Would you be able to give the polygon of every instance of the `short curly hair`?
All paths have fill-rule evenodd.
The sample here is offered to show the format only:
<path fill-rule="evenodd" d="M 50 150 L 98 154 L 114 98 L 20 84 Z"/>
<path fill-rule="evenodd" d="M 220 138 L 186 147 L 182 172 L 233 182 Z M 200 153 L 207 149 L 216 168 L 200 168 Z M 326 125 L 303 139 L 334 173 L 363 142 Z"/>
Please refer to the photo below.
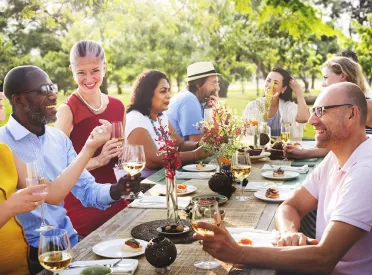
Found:
<path fill-rule="evenodd" d="M 145 116 L 150 116 L 150 109 L 152 105 L 152 99 L 154 95 L 154 92 L 159 83 L 160 80 L 164 79 L 170 84 L 168 77 L 163 73 L 159 71 L 155 70 L 150 70 L 139 75 L 135 82 L 133 86 L 130 102 L 127 109 L 127 114 L 133 110 L 137 110 Z"/>

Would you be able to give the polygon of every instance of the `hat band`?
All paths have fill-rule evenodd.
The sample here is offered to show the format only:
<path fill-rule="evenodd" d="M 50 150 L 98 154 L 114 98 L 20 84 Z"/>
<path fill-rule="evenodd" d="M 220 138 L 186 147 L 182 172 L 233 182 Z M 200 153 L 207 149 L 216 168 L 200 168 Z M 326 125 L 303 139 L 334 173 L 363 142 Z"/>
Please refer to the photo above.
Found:
<path fill-rule="evenodd" d="M 208 71 L 192 75 L 188 76 L 188 78 L 194 77 L 197 76 L 201 76 L 206 74 L 217 73 L 216 70 L 211 70 L 209 71 Z"/>

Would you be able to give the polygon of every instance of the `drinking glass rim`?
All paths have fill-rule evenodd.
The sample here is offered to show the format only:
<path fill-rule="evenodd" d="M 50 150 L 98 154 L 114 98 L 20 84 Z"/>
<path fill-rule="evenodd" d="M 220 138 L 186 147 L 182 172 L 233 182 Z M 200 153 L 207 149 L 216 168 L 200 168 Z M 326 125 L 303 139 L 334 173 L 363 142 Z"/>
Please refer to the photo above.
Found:
<path fill-rule="evenodd" d="M 67 235 L 68 237 L 67 230 L 59 228 L 53 228 L 45 231 L 40 232 L 40 236 L 47 237 L 57 237 L 65 235 Z M 61 233 L 59 234 L 52 234 L 52 231 L 58 231 Z M 48 233 L 50 234 L 47 234 Z"/>

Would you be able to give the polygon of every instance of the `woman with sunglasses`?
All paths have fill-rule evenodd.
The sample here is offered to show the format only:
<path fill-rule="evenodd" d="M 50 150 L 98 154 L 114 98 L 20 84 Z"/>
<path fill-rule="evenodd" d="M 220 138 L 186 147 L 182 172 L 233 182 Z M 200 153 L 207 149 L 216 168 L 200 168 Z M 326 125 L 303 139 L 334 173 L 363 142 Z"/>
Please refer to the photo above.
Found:
<path fill-rule="evenodd" d="M 76 90 L 60 107 L 57 114 L 57 120 L 55 127 L 59 129 L 69 136 L 77 153 L 81 152 L 85 140 L 93 128 L 99 125 L 99 120 L 104 119 L 110 122 L 121 121 L 125 128 L 125 107 L 121 101 L 112 97 L 106 95 L 101 92 L 100 87 L 104 78 L 107 66 L 106 58 L 104 50 L 100 44 L 95 41 L 86 40 L 82 40 L 73 45 L 70 52 L 70 69 L 77 86 Z M 123 209 L 129 204 L 125 199 L 113 204 L 109 209 L 104 211 L 94 208 L 86 208 L 70 193 L 65 202 L 65 207 L 72 222 L 79 235 L 86 236 Z M 117 182 L 113 168 L 117 162 L 117 158 L 121 153 L 121 145 L 123 144 L 116 139 L 111 139 L 104 144 L 103 147 L 98 149 L 85 168 L 94 176 L 97 183 L 106 184 L 104 183 L 112 184 Z"/>
<path fill-rule="evenodd" d="M 365 84 L 365 79 L 363 75 L 362 70 L 359 64 L 348 58 L 337 56 L 326 61 L 323 65 L 322 69 L 323 81 L 322 86 L 327 87 L 335 83 L 344 82 L 350 82 L 359 86 L 364 93 L 367 93 L 368 88 Z M 306 149 L 291 145 L 287 145 L 285 149 L 286 156 L 291 158 L 300 159 L 323 157 L 330 151 L 323 148 L 314 148 Z M 372 100 L 367 98 L 369 112 L 366 123 L 366 134 L 372 134 Z M 309 110 L 315 115 L 319 117 L 323 116 L 327 111 L 329 109 L 341 107 L 341 106 L 318 106 Z"/>

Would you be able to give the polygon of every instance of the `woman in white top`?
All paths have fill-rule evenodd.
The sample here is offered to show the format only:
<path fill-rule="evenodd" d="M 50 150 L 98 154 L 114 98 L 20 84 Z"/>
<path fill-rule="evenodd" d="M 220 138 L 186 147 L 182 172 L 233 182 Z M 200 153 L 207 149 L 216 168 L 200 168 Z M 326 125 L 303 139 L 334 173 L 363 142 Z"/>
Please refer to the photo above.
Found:
<path fill-rule="evenodd" d="M 160 124 L 172 133 L 175 137 L 179 145 L 178 148 L 180 152 L 180 158 L 183 163 L 191 163 L 209 156 L 202 148 L 198 146 L 198 142 L 184 141 L 177 133 L 171 124 L 170 124 L 164 111 L 168 109 L 171 96 L 169 80 L 165 74 L 159 71 L 151 70 L 140 75 L 135 82 L 132 93 L 130 103 L 127 109 L 125 132 L 126 139 L 129 144 L 143 145 L 146 157 L 146 168 L 141 173 L 142 177 L 147 177 L 162 167 L 162 157 L 158 153 L 159 143 L 156 139 L 160 136 L 159 128 Z"/>
<path fill-rule="evenodd" d="M 271 128 L 271 136 L 280 136 L 280 122 L 286 122 L 294 124 L 295 122 L 302 123 L 303 129 L 305 128 L 305 124 L 309 117 L 308 107 L 307 106 L 302 91 L 302 89 L 298 82 L 291 77 L 288 72 L 280 68 L 274 68 L 268 75 L 265 81 L 265 96 L 273 81 L 274 82 L 273 89 L 273 93 L 270 110 L 268 116 L 268 124 Z M 244 117 L 251 118 L 249 114 L 254 114 L 260 123 L 263 121 L 263 110 L 259 106 L 265 103 L 265 97 L 261 97 L 247 104 L 244 113 Z M 292 101 L 292 91 L 296 94 L 298 105 Z"/>

